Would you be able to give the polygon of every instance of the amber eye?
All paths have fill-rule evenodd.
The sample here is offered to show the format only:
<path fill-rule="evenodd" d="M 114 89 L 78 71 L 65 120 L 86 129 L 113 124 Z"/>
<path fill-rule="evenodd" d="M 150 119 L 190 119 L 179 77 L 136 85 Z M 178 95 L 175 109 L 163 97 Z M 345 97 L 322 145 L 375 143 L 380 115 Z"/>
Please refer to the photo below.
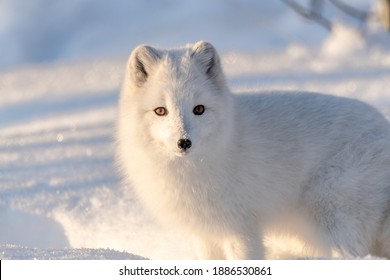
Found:
<path fill-rule="evenodd" d="M 160 116 L 164 116 L 168 114 L 168 112 L 166 108 L 162 107 L 159 107 L 157 108 L 153 111 L 157 114 L 156 115 Z"/>
<path fill-rule="evenodd" d="M 202 105 L 198 105 L 194 107 L 193 112 L 195 115 L 202 115 L 204 113 L 205 109 L 206 108 Z"/>

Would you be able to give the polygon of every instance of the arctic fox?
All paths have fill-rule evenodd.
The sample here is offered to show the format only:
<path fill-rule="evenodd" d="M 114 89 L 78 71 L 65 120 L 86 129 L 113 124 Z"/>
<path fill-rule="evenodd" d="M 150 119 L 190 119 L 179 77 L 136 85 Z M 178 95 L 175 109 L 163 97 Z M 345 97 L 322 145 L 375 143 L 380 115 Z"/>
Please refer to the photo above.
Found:
<path fill-rule="evenodd" d="M 390 258 L 390 123 L 373 108 L 361 101 L 321 94 L 294 92 L 269 92 L 233 94 L 227 86 L 218 54 L 212 44 L 202 41 L 179 49 L 163 50 L 144 45 L 137 47 L 130 55 L 119 104 L 120 108 L 118 124 L 118 160 L 127 182 L 132 185 L 147 208 L 162 220 L 182 230 L 195 241 L 198 256 L 202 259 L 265 259 L 264 234 L 273 229 L 283 234 L 298 236 L 318 255 L 326 257 L 360 257 L 370 254 Z"/>

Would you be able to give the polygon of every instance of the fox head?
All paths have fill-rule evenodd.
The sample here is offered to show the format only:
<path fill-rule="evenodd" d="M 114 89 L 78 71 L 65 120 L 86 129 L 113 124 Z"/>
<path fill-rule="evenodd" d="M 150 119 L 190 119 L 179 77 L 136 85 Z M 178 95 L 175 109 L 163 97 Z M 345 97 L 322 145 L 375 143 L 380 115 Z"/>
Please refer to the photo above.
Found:
<path fill-rule="evenodd" d="M 121 109 L 124 113 L 122 117 L 123 125 L 133 126 L 132 133 L 137 133 L 136 138 L 141 141 L 137 146 L 143 145 L 145 149 L 152 149 L 154 153 L 160 153 L 173 158 L 188 156 L 192 154 L 209 154 L 221 147 L 228 131 L 229 123 L 233 115 L 233 109 L 230 92 L 227 88 L 219 57 L 213 46 L 209 43 L 202 41 L 181 49 L 171 50 L 162 50 L 144 45 L 139 46 L 131 53 L 128 63 L 126 78 L 122 92 Z"/>

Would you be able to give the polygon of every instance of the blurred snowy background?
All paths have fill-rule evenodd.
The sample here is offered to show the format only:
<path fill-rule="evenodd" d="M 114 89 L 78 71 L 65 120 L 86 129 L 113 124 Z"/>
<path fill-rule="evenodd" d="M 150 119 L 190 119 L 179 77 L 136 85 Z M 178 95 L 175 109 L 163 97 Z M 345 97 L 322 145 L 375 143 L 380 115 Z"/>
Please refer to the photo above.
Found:
<path fill-rule="evenodd" d="M 130 191 L 122 187 L 114 162 L 114 136 L 118 94 L 127 56 L 134 47 L 142 43 L 163 47 L 175 47 L 199 40 L 209 40 L 219 50 L 229 82 L 233 89 L 247 88 L 268 89 L 294 89 L 315 91 L 361 99 L 375 106 L 386 115 L 390 114 L 390 55 L 389 0 L 296 0 L 261 1 L 255 0 L 109 0 L 0 0 L 0 259 L 29 259 L 33 258 L 60 259 L 139 258 L 135 255 L 153 259 L 194 258 L 190 241 L 171 228 L 163 228 L 146 213 Z M 268 236 L 269 256 L 273 258 L 293 257 L 302 253 L 297 239 L 287 243 L 273 236 Z"/>

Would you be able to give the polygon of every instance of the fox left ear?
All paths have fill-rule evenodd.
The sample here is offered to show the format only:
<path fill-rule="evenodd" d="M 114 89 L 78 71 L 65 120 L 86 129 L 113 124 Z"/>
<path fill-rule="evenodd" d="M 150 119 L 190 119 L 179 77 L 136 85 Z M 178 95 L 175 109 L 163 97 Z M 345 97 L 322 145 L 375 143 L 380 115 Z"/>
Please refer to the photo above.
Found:
<path fill-rule="evenodd" d="M 145 45 L 140 45 L 131 53 L 129 61 L 129 68 L 132 80 L 138 87 L 141 87 L 147 80 L 157 62 L 160 58 L 160 55 L 157 50 L 149 46 Z"/>
<path fill-rule="evenodd" d="M 215 49 L 211 43 L 200 41 L 195 44 L 192 48 L 191 58 L 195 58 L 204 70 L 206 75 L 211 79 L 215 79 L 222 75 L 222 71 L 219 57 Z"/>

